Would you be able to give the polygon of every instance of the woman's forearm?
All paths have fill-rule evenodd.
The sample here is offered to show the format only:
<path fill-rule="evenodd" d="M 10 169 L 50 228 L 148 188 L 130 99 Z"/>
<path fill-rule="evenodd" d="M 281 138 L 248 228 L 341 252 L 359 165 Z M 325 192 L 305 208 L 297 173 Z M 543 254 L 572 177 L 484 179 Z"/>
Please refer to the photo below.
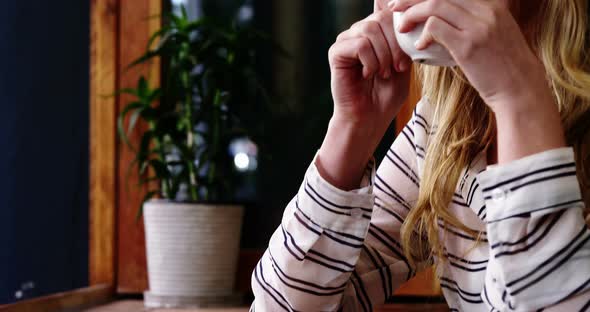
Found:
<path fill-rule="evenodd" d="M 498 159 L 499 164 L 507 163 L 530 155 L 565 146 L 564 131 L 558 109 L 548 89 L 540 88 L 528 88 L 519 96 L 506 101 L 512 102 L 495 106 L 503 108 L 496 110 Z"/>
<path fill-rule="evenodd" d="M 358 188 L 367 165 L 372 155 L 383 135 L 384 130 L 378 129 L 373 125 L 356 125 L 346 121 L 342 121 L 337 118 L 332 118 L 329 125 L 327 133 L 318 154 L 316 161 L 317 168 L 321 176 L 328 182 L 338 188 L 344 190 L 350 190 Z"/>

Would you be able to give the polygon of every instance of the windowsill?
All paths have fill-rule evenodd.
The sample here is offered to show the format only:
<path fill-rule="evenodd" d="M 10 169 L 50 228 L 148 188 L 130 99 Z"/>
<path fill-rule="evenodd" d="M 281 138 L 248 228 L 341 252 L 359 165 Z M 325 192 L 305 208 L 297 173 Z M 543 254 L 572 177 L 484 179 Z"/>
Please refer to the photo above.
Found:
<path fill-rule="evenodd" d="M 141 312 L 145 311 L 162 312 L 248 312 L 248 307 L 234 308 L 213 308 L 191 309 L 146 309 L 143 304 L 143 301 L 137 300 L 122 300 L 84 310 L 86 312 Z M 400 303 L 398 304 L 388 304 L 374 309 L 375 312 L 416 312 L 420 311 L 445 312 L 450 311 L 445 303 L 434 303 L 430 304 L 418 303 Z"/>
<path fill-rule="evenodd" d="M 87 312 L 142 312 L 146 311 L 161 312 L 225 312 L 248 312 L 248 307 L 236 308 L 213 308 L 191 309 L 146 309 L 143 304 L 143 301 L 139 300 L 120 300 L 103 305 L 88 309 L 82 311 Z"/>

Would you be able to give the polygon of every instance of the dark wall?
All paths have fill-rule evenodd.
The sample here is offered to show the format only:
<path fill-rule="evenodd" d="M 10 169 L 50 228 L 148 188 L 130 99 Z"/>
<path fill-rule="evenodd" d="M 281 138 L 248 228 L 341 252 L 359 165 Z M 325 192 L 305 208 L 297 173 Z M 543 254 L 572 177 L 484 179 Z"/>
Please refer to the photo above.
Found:
<path fill-rule="evenodd" d="M 71 289 L 87 285 L 88 215 L 88 101 L 89 69 L 89 1 L 56 1 L 30 0 L 26 1 L 3 1 L 0 11 L 0 277 L 0 304 L 15 301 L 18 291 L 25 288 L 20 295 L 24 298 Z"/>

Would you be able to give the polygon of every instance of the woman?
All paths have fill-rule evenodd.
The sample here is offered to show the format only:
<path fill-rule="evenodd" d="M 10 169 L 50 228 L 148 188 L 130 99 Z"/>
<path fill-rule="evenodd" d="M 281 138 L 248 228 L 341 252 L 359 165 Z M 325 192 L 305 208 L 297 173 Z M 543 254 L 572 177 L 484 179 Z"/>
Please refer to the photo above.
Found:
<path fill-rule="evenodd" d="M 590 154 L 590 61 L 588 57 L 587 0 L 399 0 L 376 3 L 376 12 L 341 34 L 329 52 L 335 108 L 326 137 L 296 197 L 287 205 L 281 225 L 271 238 L 269 247 L 253 273 L 252 284 L 256 299 L 251 308 L 257 311 L 368 311 L 389 298 L 397 287 L 421 269 L 435 263 L 441 288 L 452 311 L 590 311 L 590 231 L 583 220 L 588 202 Z M 410 59 L 400 51 L 392 32 L 391 11 L 404 11 L 400 32 L 408 32 L 416 25 L 426 21 L 425 32 L 415 45 L 422 50 L 437 41 L 448 49 L 458 65 L 455 69 L 421 66 L 417 68 L 423 83 L 424 96 L 409 123 L 394 143 L 375 175 L 372 154 L 408 94 Z"/>

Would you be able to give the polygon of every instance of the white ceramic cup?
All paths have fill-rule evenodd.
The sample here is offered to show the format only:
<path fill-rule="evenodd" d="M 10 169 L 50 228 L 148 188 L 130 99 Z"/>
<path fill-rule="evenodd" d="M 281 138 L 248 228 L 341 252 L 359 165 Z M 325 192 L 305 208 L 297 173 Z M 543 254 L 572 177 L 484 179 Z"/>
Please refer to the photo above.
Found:
<path fill-rule="evenodd" d="M 416 41 L 420 38 L 424 28 L 424 23 L 417 26 L 411 31 L 406 33 L 400 33 L 398 30 L 399 25 L 403 15 L 403 12 L 393 12 L 393 21 L 395 36 L 400 47 L 413 61 L 418 63 L 436 66 L 456 66 L 456 63 L 448 51 L 441 45 L 435 42 L 426 49 L 422 50 L 417 50 L 415 46 Z"/>

